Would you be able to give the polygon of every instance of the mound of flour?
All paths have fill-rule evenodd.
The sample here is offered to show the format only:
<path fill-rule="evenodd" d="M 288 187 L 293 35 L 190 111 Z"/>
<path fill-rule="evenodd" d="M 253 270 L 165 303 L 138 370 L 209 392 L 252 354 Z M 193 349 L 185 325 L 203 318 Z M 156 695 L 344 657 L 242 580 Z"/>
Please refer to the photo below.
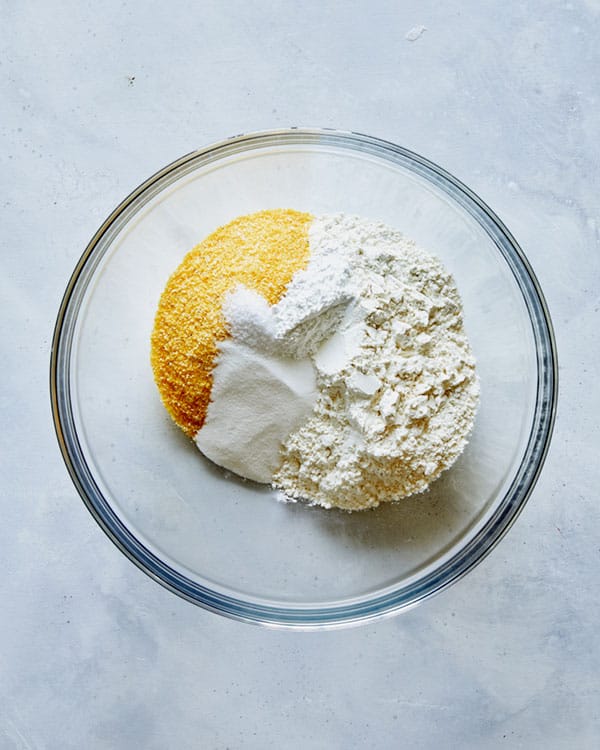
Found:
<path fill-rule="evenodd" d="M 315 350 L 303 344 L 299 355 L 309 354 L 315 366 L 318 395 L 310 418 L 288 436 L 281 450 L 281 461 L 272 482 L 287 499 L 304 499 L 323 506 L 358 510 L 420 492 L 454 462 L 465 446 L 477 410 L 479 389 L 474 360 L 463 326 L 461 302 L 453 280 L 441 263 L 399 232 L 385 225 L 342 214 L 314 218 L 309 234 L 311 259 L 306 270 L 302 271 L 304 308 L 312 312 L 320 307 L 337 312 L 334 332 Z M 331 303 L 331 290 L 324 281 L 323 264 L 333 258 L 345 274 L 335 273 L 337 280 L 343 278 L 344 298 Z"/>

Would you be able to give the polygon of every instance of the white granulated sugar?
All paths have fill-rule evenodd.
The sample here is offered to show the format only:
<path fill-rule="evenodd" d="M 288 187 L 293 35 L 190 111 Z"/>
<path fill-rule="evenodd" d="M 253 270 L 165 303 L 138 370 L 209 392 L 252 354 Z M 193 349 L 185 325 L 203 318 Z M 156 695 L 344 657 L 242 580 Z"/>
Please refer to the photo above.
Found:
<path fill-rule="evenodd" d="M 273 485 L 291 499 L 304 499 L 323 506 L 355 510 L 370 507 L 422 491 L 457 459 L 463 450 L 476 413 L 479 389 L 474 360 L 463 327 L 461 304 L 454 282 L 441 263 L 393 228 L 343 214 L 315 218 L 310 231 L 311 262 L 302 274 L 303 300 L 312 294 L 313 306 L 296 303 L 317 317 L 319 297 L 326 309 L 340 309 L 336 332 L 314 353 L 304 343 L 303 354 L 311 353 L 317 373 L 318 396 L 311 417 L 287 437 L 281 455 L 281 462 L 273 478 Z M 330 289 L 323 276 L 327 260 L 334 261 L 332 278 L 338 280 L 337 291 Z M 324 265 L 311 277 L 312 258 L 324 258 Z M 294 286 L 293 279 L 281 306 Z"/>
<path fill-rule="evenodd" d="M 273 351 L 276 334 L 275 323 L 271 307 L 266 299 L 256 291 L 249 288 L 240 283 L 225 295 L 222 305 L 222 312 L 228 324 L 229 331 L 233 339 L 253 348 L 264 351 Z"/>
<path fill-rule="evenodd" d="M 309 418 L 317 398 L 314 368 L 309 360 L 290 359 L 259 351 L 233 339 L 227 339 L 219 343 L 219 353 L 213 373 L 213 385 L 205 422 L 195 437 L 196 444 L 205 456 L 238 475 L 258 482 L 269 483 L 280 462 L 281 445 L 289 434 Z"/>

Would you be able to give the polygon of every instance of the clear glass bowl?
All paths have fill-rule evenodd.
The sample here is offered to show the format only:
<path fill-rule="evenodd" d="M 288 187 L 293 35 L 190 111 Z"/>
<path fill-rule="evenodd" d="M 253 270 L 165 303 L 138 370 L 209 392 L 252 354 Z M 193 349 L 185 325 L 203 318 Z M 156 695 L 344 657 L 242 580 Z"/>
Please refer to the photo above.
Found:
<path fill-rule="evenodd" d="M 334 131 L 293 129 L 239 136 L 185 156 L 154 175 L 125 199 L 94 235 L 70 279 L 57 319 L 51 361 L 51 395 L 57 436 L 71 477 L 92 515 L 117 546 L 144 571 L 178 595 L 217 613 L 268 625 L 308 628 L 338 626 L 372 619 L 414 605 L 461 577 L 488 553 L 512 524 L 534 486 L 549 445 L 556 407 L 557 369 L 554 339 L 546 305 L 530 265 L 505 226 L 475 194 L 435 164 L 396 145 L 367 136 Z M 169 418 L 160 401 L 149 362 L 149 340 L 157 303 L 167 279 L 189 249 L 215 228 L 242 214 L 279 206 L 317 213 L 343 211 L 389 223 L 439 256 L 454 275 L 464 303 L 466 327 L 476 355 L 481 383 L 481 404 L 470 443 L 460 460 L 425 493 L 373 511 L 354 513 L 278 503 L 269 489 L 228 476 L 205 459 Z"/>

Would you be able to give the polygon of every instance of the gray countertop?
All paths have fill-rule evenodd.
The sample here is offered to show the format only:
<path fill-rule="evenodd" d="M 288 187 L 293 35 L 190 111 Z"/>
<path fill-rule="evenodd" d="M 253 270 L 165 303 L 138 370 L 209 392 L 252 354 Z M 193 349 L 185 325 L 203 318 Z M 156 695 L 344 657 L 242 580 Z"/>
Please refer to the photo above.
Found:
<path fill-rule="evenodd" d="M 1 342 L 3 367 L 1 460 L 3 500 L 0 528 L 0 748 L 26 750 L 248 748 L 545 748 L 597 748 L 600 744 L 599 634 L 600 510 L 598 487 L 600 393 L 594 378 L 600 364 L 600 149 L 600 2 L 594 1 L 512 3 L 476 2 L 256 2 L 94 3 L 70 1 L 3 3 L 0 60 L 2 164 Z M 48 395 L 48 362 L 53 323 L 66 282 L 88 239 L 112 208 L 149 174 L 186 152 L 236 133 L 291 125 L 324 126 L 355 130 L 397 142 L 434 160 L 471 186 L 506 221 L 532 263 L 548 300 L 557 335 L 561 382 L 558 420 L 547 463 L 528 505 L 510 533 L 478 568 L 443 594 L 398 617 L 351 630 L 305 633 L 271 631 L 223 619 L 182 601 L 142 574 L 109 542 L 88 514 L 68 478 L 54 437 Z"/>

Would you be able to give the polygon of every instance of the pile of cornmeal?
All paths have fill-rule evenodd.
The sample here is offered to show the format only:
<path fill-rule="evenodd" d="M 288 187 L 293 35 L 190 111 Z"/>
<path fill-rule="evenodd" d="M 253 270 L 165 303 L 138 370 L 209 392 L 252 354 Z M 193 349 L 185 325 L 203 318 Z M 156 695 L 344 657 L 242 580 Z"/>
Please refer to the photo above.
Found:
<path fill-rule="evenodd" d="M 374 507 L 424 490 L 456 460 L 465 447 L 476 414 L 479 391 L 474 359 L 464 330 L 461 301 L 452 278 L 440 261 L 390 226 L 344 213 L 320 216 L 282 208 L 239 217 L 212 233 L 191 251 L 169 279 L 159 303 L 152 338 L 152 366 L 162 400 L 176 423 L 192 438 L 205 456 L 237 475 L 278 488 L 281 498 L 352 510 Z"/>

